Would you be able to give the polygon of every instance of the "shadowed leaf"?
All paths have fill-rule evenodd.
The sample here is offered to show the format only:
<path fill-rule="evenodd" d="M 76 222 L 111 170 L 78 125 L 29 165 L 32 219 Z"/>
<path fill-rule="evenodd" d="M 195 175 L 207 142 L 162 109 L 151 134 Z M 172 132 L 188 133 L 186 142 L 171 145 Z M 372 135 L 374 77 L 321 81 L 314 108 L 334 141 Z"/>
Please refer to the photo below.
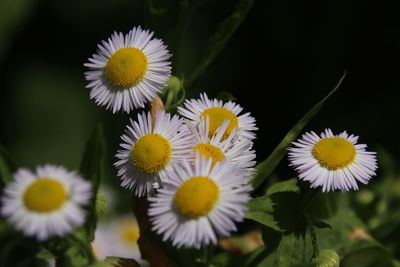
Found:
<path fill-rule="evenodd" d="M 332 95 L 340 86 L 346 75 L 346 71 L 342 76 L 339 81 L 333 89 L 319 102 L 308 111 L 297 123 L 286 135 L 279 144 L 272 152 L 267 159 L 258 164 L 256 168 L 257 170 L 256 174 L 251 182 L 255 191 L 272 172 L 285 155 L 287 150 L 295 139 L 305 126 L 318 112 L 323 105 Z"/>
<path fill-rule="evenodd" d="M 87 220 L 84 226 L 87 232 L 88 241 L 92 241 L 94 238 L 94 232 L 96 228 L 97 217 L 96 210 L 96 203 L 97 193 L 102 177 L 103 170 L 104 152 L 104 147 L 105 147 L 103 135 L 103 130 L 100 124 L 92 133 L 86 145 L 80 168 L 80 172 L 83 177 L 91 182 L 92 186 L 92 197 L 88 206 L 89 207 Z"/>

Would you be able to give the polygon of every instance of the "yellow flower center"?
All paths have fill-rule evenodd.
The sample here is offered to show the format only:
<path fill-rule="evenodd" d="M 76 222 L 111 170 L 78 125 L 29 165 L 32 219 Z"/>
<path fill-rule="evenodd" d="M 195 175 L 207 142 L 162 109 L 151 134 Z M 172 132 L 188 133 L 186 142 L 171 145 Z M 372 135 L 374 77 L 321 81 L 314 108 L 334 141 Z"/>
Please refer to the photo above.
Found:
<path fill-rule="evenodd" d="M 158 172 L 166 166 L 169 161 L 171 154 L 171 147 L 169 143 L 165 138 L 158 134 L 154 133 L 150 133 L 138 139 L 132 148 L 131 157 L 133 165 L 138 169 L 143 172 L 148 174 L 152 174 Z"/>
<path fill-rule="evenodd" d="M 206 215 L 213 207 L 219 197 L 219 189 L 215 182 L 208 177 L 204 177 L 198 176 L 199 177 L 194 177 L 186 181 L 180 186 L 175 194 L 174 201 L 176 209 L 184 216 L 194 218 L 199 216 Z"/>
<path fill-rule="evenodd" d="M 211 108 L 205 109 L 200 116 L 206 118 L 208 115 L 209 119 L 209 136 L 212 137 L 218 128 L 225 120 L 229 120 L 230 121 L 228 126 L 223 136 L 223 140 L 227 138 L 230 134 L 234 128 L 238 127 L 238 120 L 235 114 L 229 110 L 225 108 L 219 107 L 215 107 Z"/>
<path fill-rule="evenodd" d="M 212 166 L 214 166 L 216 162 L 221 161 L 224 159 L 224 154 L 218 147 L 214 146 L 215 145 L 200 143 L 202 144 L 198 144 L 193 148 L 195 152 L 199 152 L 201 156 L 205 156 L 207 160 L 210 158 L 212 158 Z"/>
<path fill-rule="evenodd" d="M 137 242 L 139 238 L 139 231 L 137 223 L 133 220 L 129 220 L 121 225 L 120 232 L 123 242 L 129 245 L 137 245 Z"/>
<path fill-rule="evenodd" d="M 64 203 L 67 199 L 67 194 L 65 190 L 63 185 L 59 182 L 53 179 L 49 178 L 45 178 L 41 179 L 38 179 L 29 186 L 26 190 L 24 194 L 24 202 L 27 207 L 31 210 L 38 212 L 48 212 L 56 210 L 60 208 Z"/>
<path fill-rule="evenodd" d="M 343 138 L 337 137 L 333 137 L 331 138 L 325 138 L 317 142 L 314 146 L 312 152 L 314 156 L 319 162 L 322 166 L 330 170 L 334 170 L 342 168 L 347 166 L 352 163 L 356 155 L 356 151 L 352 143 L 347 140 Z"/>
<path fill-rule="evenodd" d="M 118 50 L 111 56 L 106 65 L 104 70 L 105 76 L 110 84 L 118 88 L 126 88 L 135 85 L 141 81 L 146 73 L 148 64 L 147 59 L 143 52 L 136 48 L 131 47 L 127 47 Z"/>

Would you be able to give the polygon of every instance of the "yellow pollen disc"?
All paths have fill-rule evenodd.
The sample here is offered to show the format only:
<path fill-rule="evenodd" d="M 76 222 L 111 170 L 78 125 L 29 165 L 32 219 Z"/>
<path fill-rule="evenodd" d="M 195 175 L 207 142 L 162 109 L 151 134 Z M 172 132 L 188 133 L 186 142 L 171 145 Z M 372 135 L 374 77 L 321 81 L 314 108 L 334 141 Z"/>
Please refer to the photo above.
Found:
<path fill-rule="evenodd" d="M 148 64 L 147 59 L 143 52 L 136 48 L 131 47 L 127 47 L 118 50 L 111 56 L 106 65 L 104 70 L 105 76 L 110 84 L 118 88 L 126 88 L 135 85 L 141 81 L 146 73 Z"/>
<path fill-rule="evenodd" d="M 131 157 L 133 165 L 138 169 L 144 173 L 151 174 L 155 173 L 159 171 L 165 167 L 169 161 L 171 154 L 171 147 L 169 142 L 165 138 L 158 134 L 154 133 L 150 133 L 146 135 L 137 140 L 137 141 L 132 148 Z"/>
<path fill-rule="evenodd" d="M 121 226 L 121 236 L 124 243 L 131 245 L 137 245 L 137 242 L 139 238 L 139 230 L 137 224 L 133 222 L 133 220 L 132 219 L 131 223 L 125 223 L 122 225 Z"/>
<path fill-rule="evenodd" d="M 224 154 L 218 147 L 214 146 L 215 145 L 200 143 L 202 144 L 198 144 L 193 148 L 195 152 L 199 152 L 201 156 L 205 156 L 207 160 L 210 158 L 212 158 L 212 166 L 214 166 L 216 162 L 221 161 L 224 159 Z"/>
<path fill-rule="evenodd" d="M 352 163 L 356 155 L 356 151 L 352 143 L 347 140 L 343 138 L 337 137 L 333 137 L 331 138 L 325 138 L 317 142 L 314 146 L 312 152 L 314 156 L 319 162 L 322 166 L 330 170 L 334 170 L 342 168 L 347 166 Z"/>
<path fill-rule="evenodd" d="M 24 194 L 24 202 L 27 207 L 31 210 L 38 212 L 48 212 L 53 211 L 59 209 L 63 205 L 67 198 L 67 194 L 65 190 L 63 185 L 59 182 L 53 179 L 49 178 L 42 178 L 44 179 L 39 179 L 32 183 L 26 190 Z"/>
<path fill-rule="evenodd" d="M 177 210 L 183 215 L 187 217 L 196 217 L 208 214 L 208 213 L 213 207 L 219 197 L 219 189 L 215 182 L 207 177 L 198 176 L 190 179 L 185 182 L 180 186 L 175 194 L 174 202 Z"/>
<path fill-rule="evenodd" d="M 234 128 L 238 127 L 238 120 L 235 114 L 229 110 L 225 108 L 219 107 L 212 107 L 214 108 L 209 108 L 203 111 L 201 115 L 201 117 L 202 117 L 206 118 L 208 115 L 209 119 L 209 135 L 210 137 L 215 133 L 217 129 L 225 120 L 229 120 L 230 121 L 228 126 L 223 136 L 223 140 L 227 138 L 230 134 Z"/>

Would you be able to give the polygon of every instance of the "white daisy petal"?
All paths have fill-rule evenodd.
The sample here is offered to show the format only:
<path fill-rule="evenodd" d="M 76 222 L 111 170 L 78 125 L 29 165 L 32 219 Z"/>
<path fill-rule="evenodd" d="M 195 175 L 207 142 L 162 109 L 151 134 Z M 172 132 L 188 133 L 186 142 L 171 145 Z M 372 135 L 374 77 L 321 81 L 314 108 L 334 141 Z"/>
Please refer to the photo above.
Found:
<path fill-rule="evenodd" d="M 246 208 L 245 204 L 249 199 L 250 186 L 241 186 L 241 178 L 235 168 L 231 167 L 227 161 L 219 162 L 212 167 L 212 159 L 208 160 L 204 157 L 197 156 L 193 165 L 190 165 L 189 161 L 185 160 L 174 168 L 174 173 L 170 178 L 169 189 L 160 189 L 155 197 L 149 198 L 150 206 L 148 213 L 153 226 L 152 229 L 158 233 L 163 235 L 163 240 L 171 240 L 174 246 L 191 246 L 197 248 L 211 243 L 216 244 L 217 240 L 217 236 L 227 236 L 231 232 L 236 230 L 235 222 L 239 222 L 243 220 Z"/>
<path fill-rule="evenodd" d="M 182 131 L 183 120 L 176 115 L 172 116 L 164 111 L 158 110 L 153 130 L 151 112 L 138 114 L 137 121 L 131 121 L 121 138 L 125 142 L 120 145 L 122 149 L 117 151 L 115 156 L 118 160 L 114 164 L 118 171 L 118 175 L 121 179 L 121 185 L 134 191 L 135 196 L 151 195 L 156 187 L 163 187 L 163 184 L 172 171 L 173 166 L 189 155 L 193 145 L 193 137 L 189 131 Z"/>
<path fill-rule="evenodd" d="M 63 236 L 72 231 L 73 228 L 82 224 L 85 219 L 85 211 L 82 207 L 87 204 L 91 196 L 91 185 L 80 177 L 74 172 L 69 172 L 63 167 L 51 165 L 46 165 L 37 167 L 35 174 L 25 169 L 19 169 L 14 175 L 14 180 L 4 188 L 4 194 L 1 199 L 2 204 L 0 212 L 10 224 L 14 225 L 16 229 L 21 230 L 26 236 L 35 236 L 40 242 L 54 236 Z"/>
<path fill-rule="evenodd" d="M 171 67 L 168 58 L 171 56 L 161 40 L 157 39 L 151 39 L 154 33 L 147 30 L 143 30 L 139 27 L 135 27 L 125 36 L 121 33 L 114 32 L 107 41 L 103 41 L 98 46 L 97 54 L 93 54 L 88 60 L 90 62 L 83 65 L 89 68 L 89 71 L 85 72 L 85 77 L 88 82 L 87 88 L 90 88 L 90 98 L 93 98 L 97 104 L 103 106 L 115 113 L 121 110 L 128 113 L 135 108 L 143 108 L 144 104 L 152 100 L 165 85 L 171 73 Z"/>
<path fill-rule="evenodd" d="M 200 99 L 195 99 L 185 100 L 184 107 L 178 107 L 179 114 L 192 121 L 196 125 L 200 123 L 201 118 L 209 117 L 210 124 L 209 133 L 211 137 L 226 119 L 230 122 L 223 136 L 225 140 L 233 130 L 237 127 L 239 139 L 254 139 L 255 135 L 254 131 L 258 129 L 255 125 L 255 119 L 249 115 L 250 113 L 241 114 L 242 108 L 237 104 L 231 101 L 224 103 L 221 101 L 216 99 L 210 100 L 207 95 L 204 93 L 200 95 Z"/>
<path fill-rule="evenodd" d="M 322 191 L 327 192 L 336 190 L 347 191 L 351 189 L 358 190 L 357 180 L 365 185 L 375 174 L 377 167 L 375 152 L 369 152 L 365 150 L 368 145 L 362 144 L 355 144 L 358 140 L 358 136 L 350 135 L 345 131 L 338 135 L 334 135 L 330 128 L 326 130 L 319 136 L 313 132 L 303 134 L 301 138 L 292 143 L 294 146 L 288 149 L 288 155 L 290 163 L 299 174 L 299 178 L 310 182 L 312 188 L 318 187 L 322 187 Z"/>
<path fill-rule="evenodd" d="M 221 126 L 217 128 L 216 132 L 210 137 L 208 133 L 209 125 L 209 117 L 205 118 L 201 118 L 199 123 L 196 125 L 186 119 L 186 126 L 195 138 L 194 144 L 191 157 L 194 159 L 194 154 L 198 153 L 207 159 L 212 158 L 212 165 L 213 165 L 221 161 L 227 161 L 229 164 L 234 165 L 241 174 L 242 178 L 242 183 L 245 184 L 251 179 L 255 171 L 254 165 L 256 164 L 255 159 L 256 157 L 255 152 L 252 148 L 253 143 L 247 139 L 238 140 L 237 129 L 234 129 L 227 138 L 223 140 L 223 137 L 227 127 L 230 122 L 226 120 Z"/>

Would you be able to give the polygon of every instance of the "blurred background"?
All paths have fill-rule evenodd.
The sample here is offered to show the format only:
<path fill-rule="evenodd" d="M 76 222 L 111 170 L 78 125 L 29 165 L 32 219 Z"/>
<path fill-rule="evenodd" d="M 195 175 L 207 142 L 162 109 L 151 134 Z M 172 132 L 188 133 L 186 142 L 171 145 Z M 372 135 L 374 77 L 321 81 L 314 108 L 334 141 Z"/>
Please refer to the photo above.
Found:
<path fill-rule="evenodd" d="M 91 101 L 84 77 L 84 63 L 94 53 L 99 42 L 108 38 L 113 31 L 127 32 L 134 26 L 140 25 L 154 31 L 156 37 L 164 40 L 173 54 L 173 74 L 189 82 L 185 86 L 188 97 L 198 97 L 203 90 L 214 98 L 222 91 L 230 92 L 242 106 L 256 118 L 259 129 L 255 145 L 258 161 L 263 160 L 300 117 L 331 90 L 346 69 L 348 74 L 341 88 L 329 101 L 305 129 L 320 132 L 328 126 L 336 133 L 345 130 L 360 136 L 360 142 L 368 144 L 371 150 L 386 151 L 396 163 L 400 157 L 400 141 L 398 143 L 400 82 L 400 25 L 398 4 L 388 1 L 337 0 L 333 1 L 254 1 L 245 18 L 235 12 L 236 4 L 252 1 L 212 0 L 195 1 L 154 0 L 150 1 L 98 0 L 0 0 L 0 142 L 19 166 L 33 167 L 46 162 L 63 165 L 70 169 L 78 169 L 85 143 L 95 125 L 102 123 L 106 132 L 107 148 L 106 183 L 116 187 L 120 182 L 112 165 L 122 132 L 129 117 L 126 113 L 113 114 Z M 231 37 L 203 74 L 192 79 L 198 65 L 207 54 L 207 44 L 221 22 L 229 18 L 243 20 Z M 294 175 L 284 158 L 278 169 L 284 179 Z M 120 190 L 120 194 L 128 199 L 128 190 Z M 381 175 L 371 182 L 379 182 Z"/>

